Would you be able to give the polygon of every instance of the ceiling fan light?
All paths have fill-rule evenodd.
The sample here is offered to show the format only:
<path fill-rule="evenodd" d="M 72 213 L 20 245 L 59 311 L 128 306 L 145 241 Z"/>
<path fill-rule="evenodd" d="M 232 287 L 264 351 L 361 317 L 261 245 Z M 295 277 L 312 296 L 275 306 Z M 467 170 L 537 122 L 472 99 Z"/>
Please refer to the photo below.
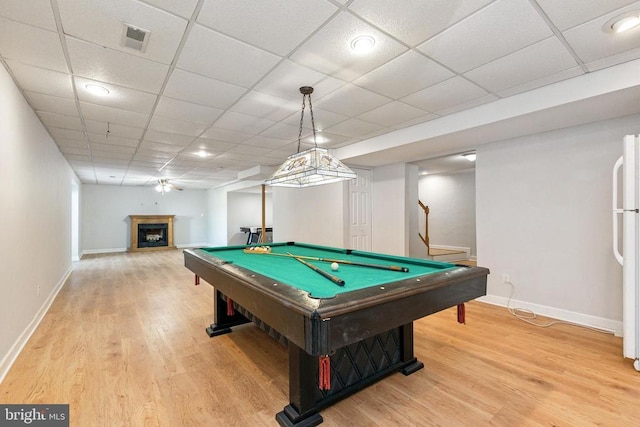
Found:
<path fill-rule="evenodd" d="M 158 192 L 162 192 L 163 188 L 163 187 L 161 184 L 157 184 L 155 188 L 156 191 Z"/>

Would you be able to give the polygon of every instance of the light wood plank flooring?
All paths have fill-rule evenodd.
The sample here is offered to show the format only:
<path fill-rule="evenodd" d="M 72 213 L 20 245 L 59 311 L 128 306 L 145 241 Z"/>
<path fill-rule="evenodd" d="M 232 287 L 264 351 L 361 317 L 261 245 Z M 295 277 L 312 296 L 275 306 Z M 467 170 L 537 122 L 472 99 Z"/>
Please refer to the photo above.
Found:
<path fill-rule="evenodd" d="M 195 288 L 192 273 L 183 267 L 181 251 L 97 255 L 81 260 L 0 387 L 0 403 L 70 403 L 72 426 L 276 426 L 274 415 L 288 403 L 287 356 L 285 349 L 251 324 L 238 327 L 233 333 L 210 340 L 203 329 L 211 322 L 212 288 L 205 282 Z M 467 325 L 456 324 L 456 309 L 450 309 L 415 322 L 415 355 L 425 363 L 425 368 L 408 377 L 398 373 L 322 411 L 326 426 L 640 426 L 640 374 L 633 370 L 631 361 L 621 358 L 621 339 L 568 324 L 539 329 L 513 318 L 505 309 L 472 301 L 467 307 Z"/>

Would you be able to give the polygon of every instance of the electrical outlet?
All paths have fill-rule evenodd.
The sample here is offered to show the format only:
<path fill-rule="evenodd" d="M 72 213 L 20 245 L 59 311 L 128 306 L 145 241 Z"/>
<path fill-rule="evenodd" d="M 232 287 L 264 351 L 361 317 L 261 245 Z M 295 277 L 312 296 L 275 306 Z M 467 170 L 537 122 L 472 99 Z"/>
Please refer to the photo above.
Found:
<path fill-rule="evenodd" d="M 507 274 L 503 274 L 503 283 L 510 283 L 510 276 Z"/>

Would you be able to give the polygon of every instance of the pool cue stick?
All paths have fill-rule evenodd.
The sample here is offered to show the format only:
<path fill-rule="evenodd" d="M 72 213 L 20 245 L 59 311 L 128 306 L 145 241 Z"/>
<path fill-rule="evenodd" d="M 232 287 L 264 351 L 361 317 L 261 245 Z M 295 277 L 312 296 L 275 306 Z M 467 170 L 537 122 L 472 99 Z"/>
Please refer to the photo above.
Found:
<path fill-rule="evenodd" d="M 293 257 L 312 260 L 317 261 L 326 262 L 351 265 L 372 268 L 395 271 L 402 272 L 409 272 L 409 268 L 391 265 L 373 264 L 356 262 L 347 260 L 314 257 L 308 256 L 296 255 L 288 253 L 287 254 L 283 254 L 271 252 L 260 252 L 256 251 L 256 253 L 279 256 L 284 256 Z"/>
<path fill-rule="evenodd" d="M 340 286 L 345 286 L 345 281 L 324 271 L 313 265 L 307 262 L 302 259 L 292 255 L 293 254 L 287 253 L 292 257 L 303 264 L 321 275 L 336 284 Z"/>

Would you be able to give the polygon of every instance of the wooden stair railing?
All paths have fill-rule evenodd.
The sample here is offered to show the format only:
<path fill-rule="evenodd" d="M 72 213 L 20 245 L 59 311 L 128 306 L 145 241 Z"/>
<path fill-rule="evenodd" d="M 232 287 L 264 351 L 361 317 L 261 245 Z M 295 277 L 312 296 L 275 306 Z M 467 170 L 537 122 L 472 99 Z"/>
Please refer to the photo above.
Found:
<path fill-rule="evenodd" d="M 418 233 L 420 238 L 426 246 L 427 247 L 428 255 L 431 255 L 430 252 L 429 236 L 428 229 L 428 223 L 429 207 L 425 205 L 419 200 L 418 199 L 418 204 L 423 210 L 425 214 L 425 234 L 424 238 L 420 233 Z"/>

